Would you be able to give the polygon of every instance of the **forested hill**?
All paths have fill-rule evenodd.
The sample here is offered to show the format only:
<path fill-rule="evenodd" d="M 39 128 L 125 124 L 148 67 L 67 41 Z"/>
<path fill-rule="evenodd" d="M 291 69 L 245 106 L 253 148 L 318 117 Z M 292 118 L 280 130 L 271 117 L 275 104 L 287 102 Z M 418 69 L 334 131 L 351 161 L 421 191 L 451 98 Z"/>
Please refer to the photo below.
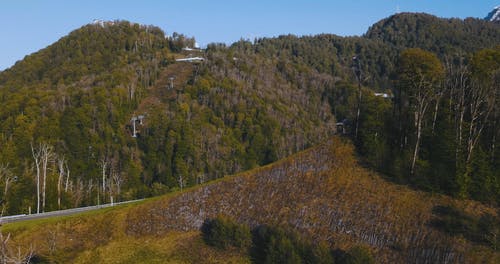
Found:
<path fill-rule="evenodd" d="M 335 119 L 325 96 L 334 84 L 333 77 L 320 75 L 313 71 L 307 71 L 293 79 L 277 74 L 276 65 L 270 60 L 255 56 L 232 57 L 227 50 L 195 51 L 207 59 L 203 64 L 191 64 L 174 60 L 192 55 L 182 48 L 193 46 L 195 40 L 176 33 L 166 38 L 159 28 L 122 21 L 88 24 L 46 48 L 27 57 L 9 69 L 0 73 L 0 99 L 2 106 L 0 113 L 0 161 L 2 177 L 4 214 L 12 214 L 52 210 L 106 202 L 151 196 L 182 188 L 271 162 L 324 140 L 335 132 Z M 135 138 L 131 118 L 144 116 L 143 120 L 135 122 L 137 133 Z"/>
<path fill-rule="evenodd" d="M 375 40 L 379 40 L 387 44 L 400 49 L 409 48 L 419 48 L 431 51 L 443 56 L 451 56 L 462 53 L 468 53 L 500 44 L 499 25 L 482 19 L 468 18 L 464 20 L 454 18 L 450 19 L 439 18 L 425 13 L 401 13 L 389 17 L 378 22 L 371 26 L 364 36 L 366 38 Z"/>
<path fill-rule="evenodd" d="M 117 77 L 135 74 L 133 67 L 146 71 L 149 64 L 164 62 L 166 54 L 170 51 L 169 43 L 165 38 L 163 31 L 153 26 L 147 26 L 121 21 L 90 24 L 72 32 L 46 48 L 27 56 L 12 67 L 4 71 L 0 76 L 0 84 L 9 88 L 26 86 L 34 84 L 39 88 L 50 88 L 57 85 L 61 86 L 74 84 L 75 82 L 82 81 L 82 76 L 91 78 L 109 76 L 118 82 Z M 126 72 L 128 64 L 131 72 Z M 111 76 L 115 74 L 121 76 Z"/>
<path fill-rule="evenodd" d="M 409 48 L 419 48 L 433 52 L 441 58 L 453 59 L 486 48 L 490 48 L 500 44 L 500 28 L 497 24 L 479 19 L 469 18 L 465 20 L 455 19 L 446 19 L 423 13 L 399 13 L 376 23 L 361 37 L 341 37 L 330 34 L 325 34 L 299 37 L 291 35 L 286 35 L 275 38 L 259 38 L 253 46 L 248 43 L 237 43 L 233 45 L 240 49 L 250 49 L 263 56 L 276 58 L 283 64 L 290 61 L 303 64 L 323 73 L 327 73 L 340 78 L 354 81 L 352 56 L 358 56 L 361 60 L 360 66 L 363 73 L 363 83 L 371 88 L 383 91 L 393 86 L 389 78 L 394 71 L 397 57 L 402 50 Z"/>
<path fill-rule="evenodd" d="M 498 117 L 495 84 L 500 28 L 496 24 L 475 20 L 447 20 L 421 14 L 399 14 L 375 24 L 364 37 L 340 37 L 328 34 L 301 37 L 285 36 L 238 42 L 231 45 L 211 44 L 204 50 L 193 49 L 194 39 L 176 33 L 167 37 L 159 28 L 122 21 L 92 23 L 76 30 L 48 47 L 28 56 L 0 74 L 0 184 L 4 214 L 27 213 L 29 209 L 44 211 L 108 202 L 151 196 L 190 186 L 272 162 L 325 140 L 335 133 L 337 120 L 345 121 L 346 135 L 352 137 L 365 161 L 396 181 L 429 190 L 490 202 L 500 200 L 500 182 L 498 178 L 498 144 L 494 144 L 498 134 L 494 120 Z M 414 90 L 403 88 L 405 73 L 400 71 L 402 51 L 417 46 L 435 52 L 430 55 L 423 51 L 408 52 L 408 56 L 430 58 L 441 74 L 439 64 L 447 64 L 446 73 L 433 80 L 432 85 L 445 82 L 447 86 L 426 102 L 428 111 L 421 114 L 419 138 L 414 132 Z M 179 62 L 175 59 L 202 56 L 202 63 Z M 460 88 L 454 80 L 462 72 L 468 81 Z M 387 92 L 388 98 L 375 97 L 373 91 Z M 486 87 L 475 95 L 470 87 Z M 359 135 L 354 136 L 354 123 L 359 123 Z M 487 186 L 487 192 L 478 192 L 478 186 Z M 399 32 L 397 41 L 392 41 L 394 32 Z M 396 94 L 398 100 L 387 99 Z M 358 91 L 356 78 L 362 87 Z M 474 104 L 467 98 L 477 98 Z M 356 118 L 358 105 L 361 115 Z"/>

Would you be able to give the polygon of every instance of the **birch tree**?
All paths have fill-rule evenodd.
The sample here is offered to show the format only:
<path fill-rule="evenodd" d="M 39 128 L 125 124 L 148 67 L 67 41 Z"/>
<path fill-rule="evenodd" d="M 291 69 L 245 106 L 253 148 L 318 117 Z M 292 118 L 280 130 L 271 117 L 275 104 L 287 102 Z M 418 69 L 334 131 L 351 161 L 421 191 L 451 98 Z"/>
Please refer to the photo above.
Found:
<path fill-rule="evenodd" d="M 0 217 L 3 216 L 7 207 L 7 197 L 8 191 L 10 187 L 11 182 L 13 181 L 15 177 L 10 169 L 8 164 L 0 164 L 0 181 L 3 185 L 3 193 L 1 202 L 2 208 L 1 212 Z"/>
<path fill-rule="evenodd" d="M 31 145 L 32 155 L 35 163 L 36 173 L 36 183 L 37 203 L 37 214 L 40 213 L 40 186 L 41 158 L 41 149 L 40 147 L 36 148 L 32 145 L 34 144 L 32 142 Z"/>
<path fill-rule="evenodd" d="M 468 96 L 469 100 L 468 107 L 470 118 L 469 126 L 468 130 L 467 147 L 466 163 L 469 164 L 475 147 L 478 143 L 484 129 L 487 124 L 492 113 L 496 113 L 495 109 L 500 91 L 500 48 L 493 50 L 482 50 L 475 54 L 472 60 L 472 84 L 469 90 Z M 492 142 L 494 145 L 494 136 Z M 496 118 L 493 122 L 497 122 Z"/>
<path fill-rule="evenodd" d="M 66 174 L 67 170 L 66 171 L 67 165 L 67 164 L 66 160 L 64 156 L 59 156 L 57 160 L 58 170 L 59 177 L 58 178 L 57 184 L 58 200 L 58 209 L 61 209 L 61 200 L 62 186 L 65 174 Z M 65 192 L 67 192 L 68 182 L 66 182 Z M 69 178 L 70 177 L 66 177 L 67 181 Z"/>
<path fill-rule="evenodd" d="M 55 153 L 52 146 L 44 142 L 40 142 L 35 148 L 32 143 L 31 145 L 32 155 L 35 162 L 36 172 L 37 199 L 37 213 L 43 212 L 45 207 L 46 201 L 46 193 L 47 173 L 48 165 L 55 157 Z M 40 195 L 42 196 L 40 199 Z"/>
<path fill-rule="evenodd" d="M 44 211 L 46 204 L 46 194 L 47 178 L 47 174 L 48 166 L 49 162 L 53 161 L 55 157 L 55 153 L 52 146 L 46 143 L 41 143 L 40 147 L 41 151 L 42 174 L 43 179 L 42 192 L 42 212 Z"/>
<path fill-rule="evenodd" d="M 463 162 L 464 151 L 463 140 L 465 117 L 467 106 L 468 91 L 470 90 L 470 71 L 468 66 L 464 62 L 462 58 L 459 62 L 453 63 L 447 60 L 446 67 L 446 79 L 445 84 L 446 88 L 449 92 L 450 98 L 450 112 L 454 113 L 453 115 L 455 131 L 455 160 L 456 180 L 459 188 L 458 192 L 461 197 L 465 197 L 470 180 L 463 172 L 464 165 Z"/>
<path fill-rule="evenodd" d="M 109 162 L 107 158 L 103 156 L 99 162 L 99 166 L 101 167 L 102 177 L 102 189 L 103 203 L 105 202 L 106 186 L 107 171 L 109 166 Z"/>
<path fill-rule="evenodd" d="M 419 49 L 409 49 L 402 52 L 399 61 L 399 67 L 398 78 L 400 87 L 405 90 L 408 97 L 409 111 L 412 112 L 414 128 L 415 128 L 415 139 L 413 153 L 410 168 L 410 174 L 414 175 L 416 162 L 418 157 L 423 128 L 424 119 L 430 104 L 436 100 L 440 93 L 440 83 L 444 75 L 444 70 L 441 63 L 435 54 Z"/>

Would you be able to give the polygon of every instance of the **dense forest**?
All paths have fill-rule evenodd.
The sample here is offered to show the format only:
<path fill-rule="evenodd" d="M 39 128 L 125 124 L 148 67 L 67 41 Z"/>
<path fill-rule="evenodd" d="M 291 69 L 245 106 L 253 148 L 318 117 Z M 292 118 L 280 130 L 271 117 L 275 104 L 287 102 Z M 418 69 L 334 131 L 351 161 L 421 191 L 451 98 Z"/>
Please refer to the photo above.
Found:
<path fill-rule="evenodd" d="M 424 14 L 399 14 L 375 23 L 363 37 L 343 37 L 327 35 L 297 37 L 292 35 L 238 42 L 231 45 L 211 44 L 204 50 L 197 51 L 206 59 L 200 63 L 176 62 L 176 58 L 191 55 L 182 48 L 192 46 L 195 40 L 180 34 L 166 36 L 160 28 L 119 21 L 85 25 L 48 47 L 28 56 L 0 74 L 0 182 L 3 214 L 38 212 L 152 196 L 201 183 L 272 162 L 325 140 L 337 132 L 336 122 L 341 120 L 347 137 L 351 137 L 364 161 L 394 181 L 431 191 L 497 204 L 500 200 L 499 147 L 497 142 L 499 111 L 500 27 L 496 24 L 474 19 L 442 19 Z M 375 96 L 374 92 L 387 93 L 387 98 Z M 132 136 L 136 125 L 138 129 L 137 138 Z"/>
<path fill-rule="evenodd" d="M 43 211 L 145 197 L 183 188 L 271 162 L 322 141 L 334 133 L 335 121 L 326 98 L 317 94 L 318 88 L 325 90 L 334 83 L 328 77 L 304 76 L 302 88 L 290 83 L 282 76 L 267 75 L 274 70 L 275 65 L 258 57 L 245 57 L 237 61 L 227 55 L 227 51 L 207 51 L 207 63 L 199 65 L 175 62 L 183 47 L 192 45 L 194 40 L 179 34 L 169 37 L 155 27 L 116 21 L 84 26 L 43 50 L 31 55 L 0 74 L 0 90 L 2 103 L 1 154 L 3 202 L 4 214 L 26 213 Z M 176 73 L 175 88 L 164 84 L 171 78 L 172 72 Z M 144 116 L 140 123 L 131 124 L 130 120 L 138 116 Z M 135 124 L 140 130 L 136 138 L 132 130 Z M 246 71 L 235 68 L 236 63 L 247 67 Z"/>
<path fill-rule="evenodd" d="M 362 38 L 343 38 L 332 35 L 323 35 L 308 37 L 285 36 L 268 39 L 258 39 L 253 47 L 247 43 L 235 43 L 232 48 L 236 50 L 246 50 L 282 61 L 281 65 L 288 65 L 279 70 L 290 76 L 300 75 L 289 65 L 299 65 L 335 77 L 335 84 L 327 96 L 336 119 L 343 121 L 349 135 L 357 145 L 359 153 L 366 163 L 384 173 L 390 180 L 434 192 L 440 192 L 463 198 L 470 198 L 494 204 L 500 203 L 500 169 L 499 148 L 496 142 L 500 131 L 498 127 L 500 86 L 500 29 L 497 24 L 475 19 L 443 19 L 425 14 L 404 13 L 389 17 L 373 25 Z M 387 93 L 387 97 L 381 97 L 381 92 Z"/>

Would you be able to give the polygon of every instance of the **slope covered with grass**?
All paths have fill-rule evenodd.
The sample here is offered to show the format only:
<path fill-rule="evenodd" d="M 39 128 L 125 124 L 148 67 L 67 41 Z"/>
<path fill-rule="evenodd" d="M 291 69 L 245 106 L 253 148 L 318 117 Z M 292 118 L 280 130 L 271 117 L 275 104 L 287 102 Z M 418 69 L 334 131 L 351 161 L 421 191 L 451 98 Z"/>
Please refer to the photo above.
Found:
<path fill-rule="evenodd" d="M 273 164 L 170 195 L 157 198 L 139 205 L 109 210 L 102 213 L 34 224 L 21 224 L 7 225 L 2 232 L 12 232 L 14 241 L 23 245 L 34 244 L 36 255 L 46 260 L 63 262 L 74 259 L 83 263 L 126 263 L 131 261 L 153 263 L 163 260 L 182 262 L 250 262 L 246 253 L 234 249 L 223 251 L 208 247 L 203 244 L 199 230 L 205 220 L 224 215 L 253 228 L 263 224 L 285 228 L 296 232 L 314 243 L 326 243 L 332 248 L 346 250 L 356 245 L 368 247 L 378 262 L 387 263 L 457 263 L 496 262 L 500 257 L 495 249 L 497 241 L 490 239 L 499 231 L 480 232 L 481 221 L 489 219 L 492 227 L 498 219 L 497 210 L 475 202 L 454 200 L 448 197 L 421 192 L 387 182 L 378 175 L 357 165 L 351 144 L 337 137 L 321 145 L 307 150 Z"/>

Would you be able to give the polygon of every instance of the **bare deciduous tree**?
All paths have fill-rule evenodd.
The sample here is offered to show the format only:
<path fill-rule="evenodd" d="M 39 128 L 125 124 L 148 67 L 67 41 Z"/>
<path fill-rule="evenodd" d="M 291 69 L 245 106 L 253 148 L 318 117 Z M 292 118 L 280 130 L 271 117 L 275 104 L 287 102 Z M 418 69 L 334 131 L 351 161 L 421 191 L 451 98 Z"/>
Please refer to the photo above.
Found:
<path fill-rule="evenodd" d="M 124 179 L 121 173 L 116 171 L 113 171 L 111 177 L 112 175 L 112 177 L 114 188 L 113 187 L 114 191 L 112 191 L 118 195 L 120 195 L 122 186 L 124 181 Z"/>
<path fill-rule="evenodd" d="M 41 208 L 43 213 L 46 203 L 46 197 L 47 175 L 47 171 L 49 162 L 53 161 L 53 160 L 56 156 L 52 146 L 46 143 L 41 143 L 39 147 L 41 151 L 42 176 L 43 177 L 42 194 L 42 203 Z"/>
<path fill-rule="evenodd" d="M 186 183 L 184 178 L 180 173 L 177 180 L 178 181 L 181 192 L 185 186 Z"/>
<path fill-rule="evenodd" d="M 58 208 L 61 209 L 61 201 L 62 185 L 66 172 L 67 164 L 66 160 L 64 156 L 59 156 L 57 162 L 59 175 L 58 180 L 57 186 L 58 198 Z M 68 184 L 67 182 L 66 185 L 65 191 L 67 192 L 67 188 Z M 67 181 L 69 178 L 70 177 L 67 177 Z"/>
<path fill-rule="evenodd" d="M 3 197 L 1 202 L 2 208 L 0 215 L 1 216 L 3 216 L 5 212 L 7 205 L 7 195 L 10 185 L 10 183 L 14 180 L 14 176 L 10 169 L 8 164 L 0 164 L 0 181 L 4 186 Z"/>
<path fill-rule="evenodd" d="M 11 264 L 29 264 L 34 255 L 34 250 L 32 244 L 26 249 L 22 249 L 21 247 L 13 248 L 10 244 L 10 233 L 5 237 L 1 231 L 0 234 L 0 263 Z"/>
<path fill-rule="evenodd" d="M 41 158 L 41 152 L 40 148 L 36 148 L 34 147 L 32 142 L 31 145 L 32 155 L 35 162 L 36 172 L 36 178 L 37 198 L 37 213 L 40 213 L 40 186 Z"/>
<path fill-rule="evenodd" d="M 469 88 L 470 82 L 470 73 L 467 67 L 463 61 L 461 61 L 457 64 L 454 64 L 448 61 L 447 60 L 446 65 L 447 77 L 445 82 L 445 86 L 446 86 L 450 94 L 450 108 L 455 114 L 454 118 L 455 122 L 455 143 L 456 141 L 455 157 L 457 164 L 457 168 L 460 161 L 459 157 L 460 155 L 463 137 L 463 128 L 464 120 L 466 109 L 466 92 Z"/>
<path fill-rule="evenodd" d="M 478 142 L 483 130 L 487 123 L 490 115 L 494 108 L 495 104 L 495 91 L 494 87 L 487 85 L 480 84 L 473 81 L 468 92 L 469 103 L 468 107 L 470 118 L 468 133 L 467 144 L 466 161 L 467 165 L 470 162 L 473 151 Z"/>

